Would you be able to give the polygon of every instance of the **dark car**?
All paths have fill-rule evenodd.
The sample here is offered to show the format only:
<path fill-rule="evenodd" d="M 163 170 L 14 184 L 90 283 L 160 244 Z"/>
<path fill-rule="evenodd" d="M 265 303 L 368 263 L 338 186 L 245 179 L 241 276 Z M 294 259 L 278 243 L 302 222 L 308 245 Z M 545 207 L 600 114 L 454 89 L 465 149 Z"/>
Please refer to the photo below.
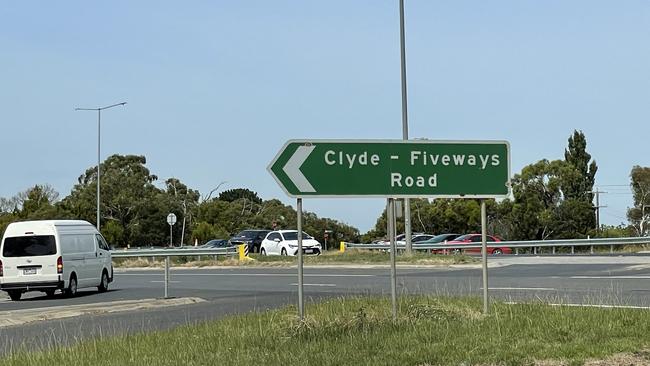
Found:
<path fill-rule="evenodd" d="M 258 253 L 260 250 L 261 242 L 271 230 L 247 229 L 249 230 L 244 230 L 229 239 L 230 244 L 233 245 L 247 244 L 249 247 L 249 252 L 254 253 Z"/>
<path fill-rule="evenodd" d="M 440 244 L 448 244 L 445 242 L 451 241 L 455 239 L 460 236 L 460 234 L 450 233 L 440 234 L 426 240 L 420 241 L 413 245 L 414 249 L 418 249 L 418 246 L 426 246 Z M 439 252 L 433 248 L 432 251 L 434 253 Z"/>
<path fill-rule="evenodd" d="M 223 248 L 231 246 L 228 240 L 224 239 L 212 239 L 214 240 L 210 240 L 201 246 L 201 248 L 206 248 L 210 249 L 215 248 Z"/>
<path fill-rule="evenodd" d="M 479 244 L 482 242 L 482 238 L 481 234 L 466 234 L 446 243 L 449 245 L 456 245 Z M 496 255 L 505 254 L 511 254 L 513 249 L 503 246 L 505 247 L 497 247 L 487 248 L 488 254 Z M 481 248 L 471 248 L 462 250 L 460 249 L 452 250 L 452 252 L 456 253 L 461 251 L 465 251 L 467 253 L 481 253 Z M 501 239 L 495 236 L 487 235 L 486 239 L 488 245 L 492 244 L 496 242 L 501 242 Z"/>

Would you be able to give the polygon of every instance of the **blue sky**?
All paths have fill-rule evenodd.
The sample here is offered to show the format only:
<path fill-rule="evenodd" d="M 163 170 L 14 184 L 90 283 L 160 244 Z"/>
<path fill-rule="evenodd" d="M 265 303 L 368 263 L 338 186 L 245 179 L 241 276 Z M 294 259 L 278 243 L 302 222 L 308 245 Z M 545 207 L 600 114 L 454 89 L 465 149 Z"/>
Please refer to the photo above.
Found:
<path fill-rule="evenodd" d="M 42 1 L 3 2 L 0 6 L 0 106 L 2 177 L 0 196 L 8 197 L 35 184 L 50 183 L 65 197 L 82 172 L 96 163 L 96 115 L 90 112 L 74 112 L 74 107 L 97 107 L 127 100 L 127 107 L 108 110 L 102 116 L 102 157 L 115 153 L 146 155 L 150 170 L 163 179 L 173 176 L 205 194 L 224 180 L 224 188 L 249 187 L 266 199 L 276 197 L 292 204 L 264 169 L 286 140 L 294 138 L 401 139 L 398 0 L 242 1 L 171 2 L 167 1 L 56 2 Z M 510 141 L 513 173 L 542 158 L 561 159 L 568 138 L 575 128 L 586 132 L 588 149 L 599 165 L 596 183 L 609 193 L 602 195 L 602 223 L 617 224 L 625 220 L 625 209 L 633 204 L 627 186 L 633 165 L 650 166 L 647 141 L 650 130 L 650 3 L 646 1 L 450 1 L 406 0 L 410 134 L 412 138 L 468 140 L 494 139 Z M 382 199 L 306 199 L 305 209 L 355 225 L 364 231 L 373 226 L 383 207 Z"/>

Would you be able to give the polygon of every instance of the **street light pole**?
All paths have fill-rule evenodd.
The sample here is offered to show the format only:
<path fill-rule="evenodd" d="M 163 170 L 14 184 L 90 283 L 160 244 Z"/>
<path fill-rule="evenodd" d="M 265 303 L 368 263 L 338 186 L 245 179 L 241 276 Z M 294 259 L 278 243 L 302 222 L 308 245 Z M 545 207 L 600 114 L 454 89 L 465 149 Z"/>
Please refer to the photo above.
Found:
<path fill-rule="evenodd" d="M 101 175 L 100 171 L 101 147 L 101 111 L 107 109 L 112 108 L 118 106 L 124 106 L 127 102 L 123 102 L 99 108 L 75 108 L 75 111 L 98 111 L 98 122 L 97 155 L 97 191 L 96 196 L 97 200 L 96 221 L 97 230 L 100 230 L 100 179 Z"/>
<path fill-rule="evenodd" d="M 402 124 L 403 140 L 408 140 L 408 124 L 407 101 L 406 59 L 405 44 L 404 5 L 404 0 L 399 0 L 400 12 L 400 42 L 401 64 L 401 77 L 402 111 Z M 406 253 L 411 255 L 412 249 L 412 240 L 410 198 L 404 198 L 404 215 L 405 231 Z"/>

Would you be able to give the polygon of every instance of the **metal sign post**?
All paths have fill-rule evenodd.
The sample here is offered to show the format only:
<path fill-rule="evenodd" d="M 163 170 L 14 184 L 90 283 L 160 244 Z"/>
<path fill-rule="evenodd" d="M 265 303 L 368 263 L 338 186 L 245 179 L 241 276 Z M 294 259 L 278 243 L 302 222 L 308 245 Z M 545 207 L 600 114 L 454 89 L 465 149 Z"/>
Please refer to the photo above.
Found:
<path fill-rule="evenodd" d="M 397 286 L 396 263 L 396 242 L 395 238 L 396 234 L 395 223 L 395 203 L 393 198 L 389 198 L 387 207 L 388 223 L 388 234 L 390 238 L 390 253 L 391 277 L 390 275 L 391 283 L 392 316 L 395 321 L 397 318 Z"/>
<path fill-rule="evenodd" d="M 483 288 L 483 310 L 484 314 L 488 314 L 489 306 L 488 279 L 487 256 L 487 225 L 486 204 L 485 200 L 481 200 L 481 207 L 482 247 L 482 266 Z"/>
<path fill-rule="evenodd" d="M 170 213 L 167 217 L 167 223 L 169 224 L 170 228 L 170 247 L 174 246 L 173 245 L 173 229 L 172 231 L 173 225 L 177 222 L 177 218 L 175 214 L 174 213 Z"/>
<path fill-rule="evenodd" d="M 164 283 L 164 297 L 168 299 L 168 292 L 170 276 L 170 260 L 169 256 L 165 256 Z M 170 247 L 173 247 L 173 225 L 177 222 L 177 218 L 174 213 L 170 213 L 167 217 L 167 222 L 170 228 Z"/>
<path fill-rule="evenodd" d="M 303 263 L 302 222 L 302 199 L 298 197 L 297 202 L 297 226 L 298 256 L 298 301 L 299 315 L 300 321 L 304 321 L 304 308 L 303 277 Z"/>

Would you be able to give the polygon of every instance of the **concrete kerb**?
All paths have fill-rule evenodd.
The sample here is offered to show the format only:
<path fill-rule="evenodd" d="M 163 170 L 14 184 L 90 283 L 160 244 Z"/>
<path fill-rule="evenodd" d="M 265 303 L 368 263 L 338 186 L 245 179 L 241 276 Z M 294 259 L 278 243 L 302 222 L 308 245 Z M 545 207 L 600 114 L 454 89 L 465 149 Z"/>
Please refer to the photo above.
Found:
<path fill-rule="evenodd" d="M 12 326 L 17 326 L 32 322 L 52 320 L 87 315 L 94 315 L 121 312 L 143 310 L 148 310 L 172 306 L 191 305 L 207 301 L 196 297 L 186 297 L 184 298 L 156 299 L 128 300 L 88 304 L 72 305 L 30 309 L 9 310 L 0 312 L 0 328 Z"/>

